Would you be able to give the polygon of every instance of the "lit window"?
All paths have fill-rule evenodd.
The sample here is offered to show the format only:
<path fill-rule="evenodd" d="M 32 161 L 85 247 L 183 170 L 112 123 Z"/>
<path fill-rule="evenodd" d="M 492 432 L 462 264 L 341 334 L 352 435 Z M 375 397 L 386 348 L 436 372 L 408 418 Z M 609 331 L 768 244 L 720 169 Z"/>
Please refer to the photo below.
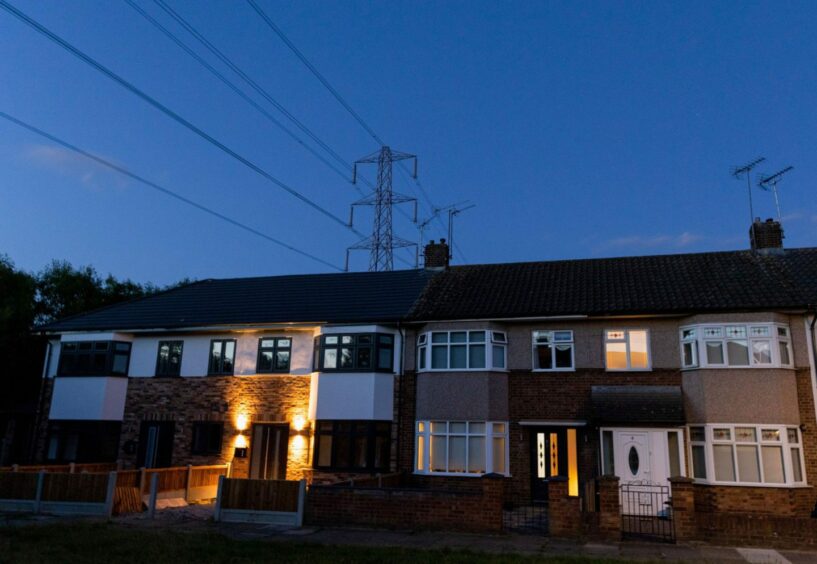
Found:
<path fill-rule="evenodd" d="M 535 370 L 550 371 L 574 371 L 574 344 L 573 331 L 565 330 L 547 331 L 533 331 L 533 365 Z"/>
<path fill-rule="evenodd" d="M 632 370 L 650 370 L 649 338 L 647 330 L 642 329 L 628 330 L 605 330 L 605 349 L 606 367 L 609 371 Z"/>
<path fill-rule="evenodd" d="M 451 371 L 458 370 L 479 370 L 494 369 L 505 370 L 507 365 L 507 337 L 505 332 L 477 330 L 475 331 L 436 331 L 418 335 L 417 344 L 417 369 L 421 371 L 426 369 Z"/>
<path fill-rule="evenodd" d="M 752 324 L 748 325 L 697 326 L 685 327 L 680 329 L 682 367 L 687 368 L 704 367 L 708 368 L 727 367 L 792 367 L 791 346 L 788 327 L 774 324 Z M 699 359 L 698 351 L 702 352 Z"/>
<path fill-rule="evenodd" d="M 697 479 L 714 483 L 762 484 L 798 484 L 804 481 L 799 429 L 776 426 L 717 425 L 689 427 L 693 466 L 693 476 Z M 708 463 L 711 456 L 711 471 Z"/>
<path fill-rule="evenodd" d="M 507 474 L 508 439 L 507 423 L 501 422 L 465 421 L 417 421 L 415 457 L 415 468 L 418 473 L 480 476 L 490 472 Z"/>

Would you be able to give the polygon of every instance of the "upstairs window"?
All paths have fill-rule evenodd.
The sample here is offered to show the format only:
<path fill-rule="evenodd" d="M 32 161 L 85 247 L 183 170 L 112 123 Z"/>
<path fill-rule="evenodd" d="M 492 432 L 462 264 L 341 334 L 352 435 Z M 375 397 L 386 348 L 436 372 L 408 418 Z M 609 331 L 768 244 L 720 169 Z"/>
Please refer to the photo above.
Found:
<path fill-rule="evenodd" d="M 61 343 L 58 376 L 127 376 L 131 349 L 131 343 L 116 341 L 70 341 Z"/>
<path fill-rule="evenodd" d="M 219 340 L 212 340 L 211 343 L 209 364 L 208 375 L 232 375 L 234 372 L 234 363 L 235 357 L 236 341 L 231 339 L 223 339 Z"/>
<path fill-rule="evenodd" d="M 417 364 L 418 370 L 425 370 L 429 369 L 435 371 L 506 369 L 507 363 L 507 336 L 505 332 L 478 330 L 476 331 L 436 331 L 422 334 L 418 336 L 418 357 Z"/>
<path fill-rule="evenodd" d="M 533 362 L 534 370 L 549 371 L 575 371 L 574 348 L 574 340 L 573 331 L 565 330 L 550 331 L 546 330 L 533 331 Z"/>
<path fill-rule="evenodd" d="M 361 334 L 329 334 L 318 337 L 315 341 L 315 369 L 324 372 L 336 371 L 341 372 L 394 372 L 394 335 L 382 333 L 363 333 Z"/>
<path fill-rule="evenodd" d="M 605 330 L 605 351 L 606 367 L 607 371 L 646 370 L 651 370 L 651 361 L 649 347 L 649 332 L 644 329 L 622 329 L 620 330 Z"/>
<path fill-rule="evenodd" d="M 259 344 L 257 366 L 256 372 L 260 374 L 269 373 L 288 373 L 290 368 L 290 362 L 292 342 L 291 338 L 287 337 L 277 337 L 273 338 L 263 338 L 259 339 Z"/>
<path fill-rule="evenodd" d="M 684 327 L 680 329 L 681 345 L 681 360 L 683 368 L 768 367 L 792 367 L 791 341 L 788 327 L 776 324 L 753 324 L 743 325 L 732 324 L 728 325 L 707 325 Z"/>
<path fill-rule="evenodd" d="M 156 371 L 156 376 L 163 377 L 175 377 L 180 376 L 180 371 L 183 345 L 183 341 L 160 341 L 158 347 L 158 351 Z"/>

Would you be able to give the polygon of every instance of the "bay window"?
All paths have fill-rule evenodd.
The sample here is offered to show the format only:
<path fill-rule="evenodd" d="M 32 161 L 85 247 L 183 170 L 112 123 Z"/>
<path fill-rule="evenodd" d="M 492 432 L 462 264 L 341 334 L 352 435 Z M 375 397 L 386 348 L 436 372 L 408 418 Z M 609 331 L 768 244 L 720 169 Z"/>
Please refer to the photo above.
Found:
<path fill-rule="evenodd" d="M 715 424 L 690 427 L 690 439 L 694 478 L 709 483 L 726 483 L 752 485 L 799 485 L 805 482 L 803 467 L 800 433 L 798 428 L 773 425 L 733 425 Z"/>
<path fill-rule="evenodd" d="M 315 347 L 314 370 L 324 372 L 394 372 L 394 335 L 385 333 L 361 333 L 359 334 L 325 334 L 315 339 Z"/>
<path fill-rule="evenodd" d="M 507 363 L 507 334 L 499 331 L 471 330 L 469 331 L 435 331 L 418 335 L 417 344 L 417 369 L 421 371 L 428 370 L 436 371 L 506 369 Z"/>
<path fill-rule="evenodd" d="M 417 473 L 451 475 L 478 476 L 493 472 L 507 475 L 508 445 L 508 424 L 503 422 L 465 421 L 418 421 L 416 425 L 415 446 L 415 469 Z"/>
<path fill-rule="evenodd" d="M 618 330 L 605 330 L 605 350 L 606 370 L 611 371 L 638 370 L 650 370 L 649 335 L 647 329 L 622 329 Z"/>
<path fill-rule="evenodd" d="M 706 325 L 682 327 L 680 331 L 681 345 L 681 361 L 684 368 L 767 367 L 792 367 L 791 342 L 789 328 L 780 324 L 766 323 L 764 324 L 752 324 Z"/>
<path fill-rule="evenodd" d="M 533 332 L 533 364 L 534 370 L 549 371 L 575 371 L 573 330 L 562 330 L 550 331 L 542 330 Z"/>

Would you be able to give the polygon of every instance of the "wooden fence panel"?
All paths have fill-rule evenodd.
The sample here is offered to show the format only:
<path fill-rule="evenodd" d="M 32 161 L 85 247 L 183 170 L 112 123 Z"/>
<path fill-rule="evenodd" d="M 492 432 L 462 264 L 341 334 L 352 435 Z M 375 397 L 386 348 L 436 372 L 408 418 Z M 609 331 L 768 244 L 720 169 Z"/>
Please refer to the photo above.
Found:
<path fill-rule="evenodd" d="M 83 502 L 92 503 L 104 503 L 106 499 L 109 478 L 109 474 L 64 474 L 48 473 L 44 477 L 42 496 L 43 501 Z"/>
<path fill-rule="evenodd" d="M 238 509 L 256 511 L 269 511 L 294 512 L 298 511 L 299 481 L 267 480 L 224 479 L 222 490 L 221 509 Z"/>
<path fill-rule="evenodd" d="M 190 477 L 189 488 L 193 488 L 211 486 L 217 486 L 219 476 L 227 476 L 227 469 L 226 465 L 220 465 L 216 466 L 210 466 L 192 467 Z"/>
<path fill-rule="evenodd" d="M 158 474 L 158 493 L 173 491 L 185 490 L 187 477 L 188 467 L 175 467 L 173 468 L 150 469 L 146 470 L 146 477 L 142 494 L 146 495 L 150 493 L 150 484 L 152 479 L 152 475 Z"/>
<path fill-rule="evenodd" d="M 30 473 L 16 473 L 8 472 L 0 475 L 0 499 L 27 500 L 33 500 L 36 496 L 38 478 L 38 474 Z"/>
<path fill-rule="evenodd" d="M 117 472 L 117 482 L 116 484 L 117 488 L 124 487 L 136 488 L 138 493 L 141 477 L 141 470 L 121 470 Z"/>

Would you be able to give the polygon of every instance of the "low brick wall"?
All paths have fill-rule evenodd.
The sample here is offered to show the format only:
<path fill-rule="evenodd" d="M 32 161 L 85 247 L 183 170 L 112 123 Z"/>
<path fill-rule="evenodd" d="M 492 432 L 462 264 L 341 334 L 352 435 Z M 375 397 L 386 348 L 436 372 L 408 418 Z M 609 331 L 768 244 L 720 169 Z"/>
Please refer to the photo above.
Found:
<path fill-rule="evenodd" d="M 500 532 L 502 528 L 502 509 L 505 478 L 497 475 L 487 475 L 477 481 L 481 487 L 475 491 L 471 491 L 408 487 L 361 487 L 344 485 L 324 486 L 312 485 L 307 493 L 305 522 L 310 525 L 337 526 L 351 525 L 390 528 L 453 530 L 480 532 Z"/>
<path fill-rule="evenodd" d="M 817 548 L 817 519 L 784 517 L 765 515 L 730 513 L 698 513 L 697 518 L 697 538 L 714 544 L 784 548 Z"/>

